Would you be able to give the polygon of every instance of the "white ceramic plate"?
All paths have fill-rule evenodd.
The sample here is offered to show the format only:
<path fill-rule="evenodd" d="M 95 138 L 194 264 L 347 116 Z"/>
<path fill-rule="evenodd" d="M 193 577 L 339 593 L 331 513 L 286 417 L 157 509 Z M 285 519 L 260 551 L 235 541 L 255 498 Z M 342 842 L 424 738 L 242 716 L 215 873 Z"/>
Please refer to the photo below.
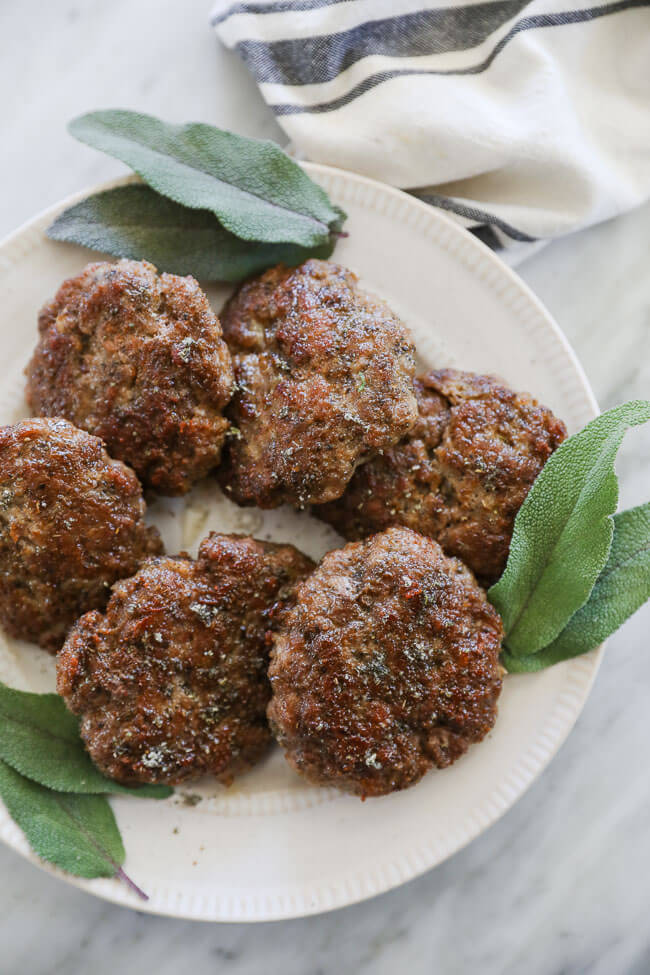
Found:
<path fill-rule="evenodd" d="M 430 773 L 419 785 L 400 794 L 364 801 L 307 785 L 287 767 L 279 750 L 228 789 L 206 781 L 163 802 L 116 798 L 114 806 L 127 851 L 127 871 L 151 897 L 145 905 L 116 880 L 72 881 L 85 890 L 123 905 L 178 917 L 226 921 L 257 921 L 301 916 L 341 907 L 390 889 L 435 866 L 478 835 L 510 808 L 541 772 L 570 731 L 583 706 L 599 664 L 598 651 L 535 675 L 507 677 L 500 703 L 499 718 L 493 733 L 448 770 Z M 483 245 L 436 210 L 384 185 L 334 169 L 309 165 L 307 170 L 348 213 L 349 237 L 338 243 L 335 258 L 358 272 L 366 286 L 387 298 L 413 331 L 423 365 L 452 366 L 498 373 L 516 388 L 529 390 L 562 417 L 572 433 L 597 413 L 594 397 L 571 348 L 544 308 L 513 273 Z M 64 279 L 98 257 L 81 248 L 49 241 L 43 233 L 57 211 L 88 194 L 81 194 L 33 220 L 0 246 L 0 341 L 3 368 L 0 423 L 13 422 L 25 414 L 22 371 L 36 341 L 36 311 Z M 159 499 L 149 509 L 170 551 L 195 548 L 209 530 L 242 531 L 278 541 L 292 541 L 315 558 L 341 543 L 337 535 L 305 514 L 238 509 L 205 483 L 186 500 Z M 53 660 L 37 648 L 0 637 L 0 679 L 20 688 L 42 691 L 53 688 Z M 0 838 L 40 867 L 21 833 L 0 805 Z M 217 311 L 226 292 L 208 291 Z"/>

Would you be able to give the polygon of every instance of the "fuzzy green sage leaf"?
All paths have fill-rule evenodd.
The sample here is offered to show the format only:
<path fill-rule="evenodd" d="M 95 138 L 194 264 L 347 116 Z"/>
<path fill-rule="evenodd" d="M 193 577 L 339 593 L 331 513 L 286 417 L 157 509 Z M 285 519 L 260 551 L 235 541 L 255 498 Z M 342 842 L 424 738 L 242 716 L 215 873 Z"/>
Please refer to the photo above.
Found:
<path fill-rule="evenodd" d="M 324 246 L 340 228 L 344 214 L 330 202 L 325 192 L 275 143 L 242 137 L 207 124 L 170 125 L 152 116 L 125 110 L 103 110 L 81 116 L 70 122 L 69 131 L 81 141 L 124 162 L 157 192 L 188 208 L 211 211 L 228 231 L 245 240 L 272 243 L 289 242 L 305 247 Z"/>
<path fill-rule="evenodd" d="M 0 795 L 10 815 L 21 829 L 33 850 L 40 858 L 75 876 L 86 878 L 115 877 L 124 880 L 143 900 L 148 898 L 122 870 L 125 853 L 121 837 L 111 808 L 105 797 L 96 795 L 78 795 L 55 792 L 25 778 L 0 759 Z"/>
<path fill-rule="evenodd" d="M 14 821 L 20 826 L 35 852 L 42 858 L 77 876 L 86 877 L 112 877 L 124 861 L 125 853 L 121 838 L 110 806 L 104 798 L 99 796 L 81 796 L 59 793 L 41 786 L 23 777 L 4 762 L 0 761 L 0 795 Z"/>
<path fill-rule="evenodd" d="M 512 672 L 533 672 L 588 652 L 597 647 L 614 632 L 650 598 L 650 503 L 614 515 L 614 535 L 608 560 L 587 601 L 575 614 L 561 633 L 550 645 L 533 655 L 517 657 L 505 651 L 503 657 L 505 667 Z"/>
<path fill-rule="evenodd" d="M 62 699 L 57 694 L 36 694 L 15 690 L 0 683 L 0 758 L 22 775 L 45 787 L 62 792 L 85 794 L 111 793 L 153 798 L 164 798 L 172 794 L 173 790 L 167 786 L 145 785 L 132 788 L 120 785 L 104 777 L 92 763 L 80 739 L 77 719 L 67 710 Z"/>
<path fill-rule="evenodd" d="M 290 243 L 259 243 L 242 240 L 223 228 L 214 215 L 206 210 L 193 210 L 169 200 L 145 185 L 132 183 L 91 196 L 67 209 L 57 217 L 47 231 L 49 238 L 74 243 L 118 257 L 150 261 L 160 270 L 181 275 L 191 274 L 204 281 L 236 282 L 278 263 L 296 265 L 311 257 L 328 258 L 332 253 L 334 242 L 330 237 L 321 247 L 304 248 Z"/>
<path fill-rule="evenodd" d="M 530 656 L 553 642 L 576 612 L 585 604 L 608 558 L 612 540 L 614 514 L 618 499 L 618 485 L 614 467 L 615 458 L 626 429 L 650 420 L 650 401 L 632 401 L 604 413 L 562 444 L 545 465 L 517 515 L 507 566 L 501 578 L 488 592 L 489 598 L 504 620 L 505 646 L 510 656 Z"/>

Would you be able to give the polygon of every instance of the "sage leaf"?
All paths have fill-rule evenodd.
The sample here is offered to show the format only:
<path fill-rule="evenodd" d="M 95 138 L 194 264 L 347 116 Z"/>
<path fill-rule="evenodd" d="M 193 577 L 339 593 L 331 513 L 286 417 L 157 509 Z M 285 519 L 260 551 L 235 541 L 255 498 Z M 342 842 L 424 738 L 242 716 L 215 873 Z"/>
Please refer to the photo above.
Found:
<path fill-rule="evenodd" d="M 212 213 L 206 210 L 192 210 L 164 197 L 143 184 L 128 184 L 91 196 L 67 209 L 56 218 L 47 231 L 49 238 L 70 242 L 119 257 L 150 261 L 160 270 L 181 275 L 191 274 L 204 281 L 236 282 L 276 264 L 298 265 L 310 257 L 328 258 L 331 254 L 334 244 L 332 237 L 319 247 L 304 248 L 290 243 L 259 243 L 242 240 L 223 228 Z"/>
<path fill-rule="evenodd" d="M 22 830 L 35 853 L 43 859 L 76 876 L 88 878 L 116 876 L 124 862 L 125 852 L 113 813 L 107 800 L 100 796 L 84 796 L 59 793 L 48 789 L 23 777 L 5 763 L 0 760 L 0 795 L 10 815 Z"/>
<path fill-rule="evenodd" d="M 80 116 L 70 123 L 69 130 L 77 139 L 124 162 L 157 192 L 187 207 L 212 211 L 225 228 L 242 239 L 269 243 L 290 242 L 305 247 L 323 246 L 340 228 L 344 215 L 298 165 L 273 142 L 245 138 L 206 124 L 171 125 L 152 116 L 125 110 L 103 110 Z"/>
<path fill-rule="evenodd" d="M 104 777 L 93 764 L 81 741 L 77 719 L 66 708 L 62 699 L 57 694 L 36 694 L 15 690 L 0 683 L 0 758 L 20 774 L 43 786 L 62 792 L 85 794 L 111 793 L 153 798 L 165 798 L 174 792 L 168 786 L 144 785 L 132 788 L 120 785 Z"/>
<path fill-rule="evenodd" d="M 586 601 L 608 558 L 613 534 L 613 516 L 618 500 L 618 484 L 614 468 L 615 458 L 626 429 L 650 420 L 650 401 L 632 401 L 604 413 L 562 444 L 547 462 L 532 487 L 516 518 L 508 561 L 502 577 L 488 592 L 488 597 L 504 620 L 506 648 L 512 656 L 528 656 L 549 645 L 560 633 L 574 614 Z"/>
<path fill-rule="evenodd" d="M 504 652 L 504 663 L 508 670 L 514 672 L 533 672 L 593 650 L 613 633 L 650 598 L 650 502 L 614 516 L 614 533 L 609 558 L 587 601 L 575 614 L 561 633 L 551 644 L 535 654 L 521 657 Z"/>

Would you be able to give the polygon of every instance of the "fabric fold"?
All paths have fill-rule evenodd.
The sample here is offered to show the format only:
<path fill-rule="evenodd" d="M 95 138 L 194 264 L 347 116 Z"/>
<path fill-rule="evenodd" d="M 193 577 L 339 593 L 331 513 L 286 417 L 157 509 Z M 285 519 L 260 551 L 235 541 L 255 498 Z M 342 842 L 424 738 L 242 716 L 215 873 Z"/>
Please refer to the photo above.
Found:
<path fill-rule="evenodd" d="M 220 39 L 243 59 L 300 157 L 349 169 L 410 191 L 474 231 L 485 242 L 517 260 L 542 242 L 599 222 L 640 204 L 650 196 L 650 0 L 620 0 L 574 8 L 565 0 L 496 0 L 462 3 L 450 0 L 423 9 L 422 0 L 258 0 L 254 2 L 218 3 L 211 18 Z"/>

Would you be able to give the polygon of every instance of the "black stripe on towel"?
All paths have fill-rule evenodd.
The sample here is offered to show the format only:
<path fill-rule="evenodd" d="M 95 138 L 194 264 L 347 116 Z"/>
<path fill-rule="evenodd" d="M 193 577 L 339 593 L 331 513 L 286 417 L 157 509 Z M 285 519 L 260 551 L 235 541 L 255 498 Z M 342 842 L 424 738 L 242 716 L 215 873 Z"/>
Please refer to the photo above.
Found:
<path fill-rule="evenodd" d="M 504 249 L 502 244 L 493 228 L 488 225 L 482 225 L 476 227 L 468 228 L 471 233 L 485 244 L 492 250 L 499 251 Z"/>
<path fill-rule="evenodd" d="M 287 103 L 270 106 L 278 116 L 297 114 L 316 114 L 333 111 L 353 101 L 358 97 L 386 81 L 394 78 L 414 76 L 424 76 L 467 75 L 480 74 L 488 68 L 509 42 L 521 32 L 532 29 L 563 26 L 593 20 L 600 17 L 614 14 L 630 9 L 650 6 L 650 0 L 620 0 L 620 2 L 611 3 L 598 7 L 574 11 L 525 17 L 515 23 L 509 32 L 498 43 L 489 55 L 477 65 L 456 69 L 395 69 L 377 73 L 365 79 L 344 95 L 330 101 L 305 106 Z"/>
<path fill-rule="evenodd" d="M 422 201 L 435 207 L 454 213 L 467 219 L 473 220 L 480 224 L 487 224 L 496 227 L 513 240 L 524 242 L 533 242 L 537 239 L 515 228 L 500 218 L 474 206 L 469 206 L 449 197 L 433 193 L 420 193 L 416 192 L 412 194 Z"/>
<path fill-rule="evenodd" d="M 366 22 L 348 30 L 334 34 L 274 41 L 243 40 L 236 45 L 236 49 L 259 83 L 274 83 L 287 85 L 320 84 L 330 81 L 357 62 L 369 56 L 410 57 L 432 55 L 473 48 L 482 43 L 496 30 L 519 13 L 529 0 L 490 0 L 473 5 L 417 11 L 413 13 Z"/>

